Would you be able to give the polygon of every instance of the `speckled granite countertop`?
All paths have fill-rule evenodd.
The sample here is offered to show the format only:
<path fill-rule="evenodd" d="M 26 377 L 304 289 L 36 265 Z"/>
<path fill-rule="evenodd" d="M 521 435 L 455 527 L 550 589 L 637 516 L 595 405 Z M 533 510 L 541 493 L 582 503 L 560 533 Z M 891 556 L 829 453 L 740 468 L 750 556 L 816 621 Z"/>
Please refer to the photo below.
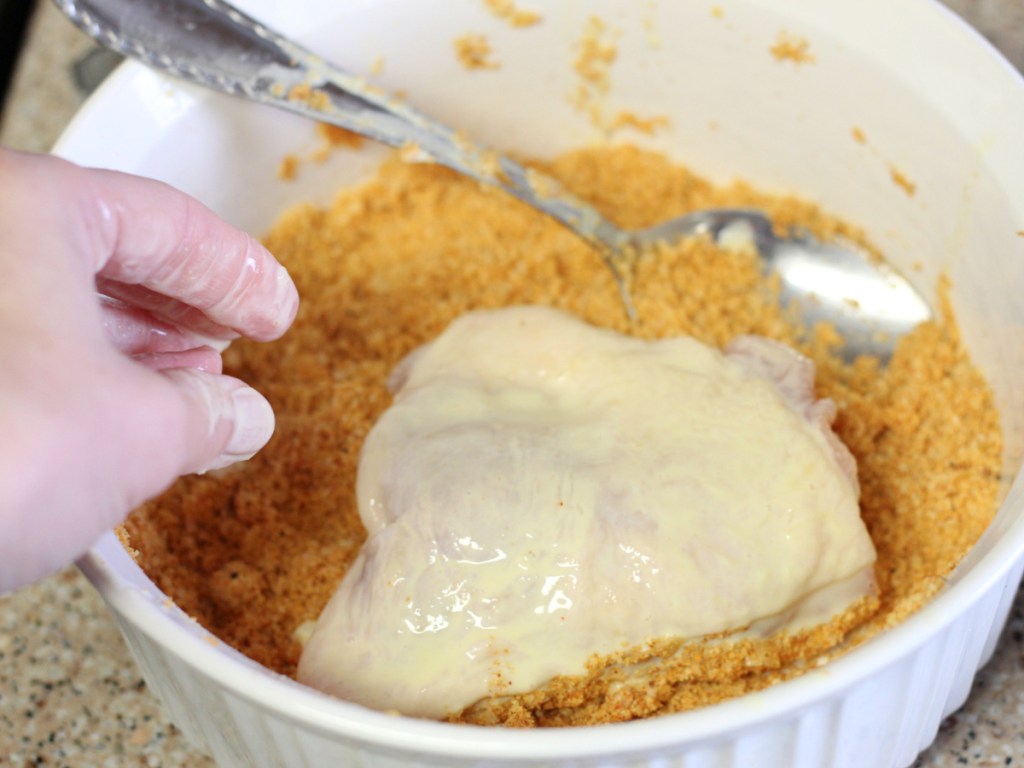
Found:
<path fill-rule="evenodd" d="M 102 601 L 75 568 L 0 599 L 0 766 L 148 766 L 152 768 L 209 768 L 213 761 L 190 746 L 166 716 L 157 698 L 148 690 Z M 979 674 L 968 703 L 942 725 L 935 744 L 918 759 L 914 768 L 944 768 L 956 766 L 1024 766 L 1024 589 L 1018 595 L 993 661 Z M 37 9 L 7 108 L 0 118 L 0 143 L 20 149 L 46 151 L 84 100 L 70 73 L 71 65 L 90 52 L 93 47 L 46 2 Z M 1024 68 L 1024 2 L 1020 0 L 945 0 L 979 29 L 1019 68 Z"/>

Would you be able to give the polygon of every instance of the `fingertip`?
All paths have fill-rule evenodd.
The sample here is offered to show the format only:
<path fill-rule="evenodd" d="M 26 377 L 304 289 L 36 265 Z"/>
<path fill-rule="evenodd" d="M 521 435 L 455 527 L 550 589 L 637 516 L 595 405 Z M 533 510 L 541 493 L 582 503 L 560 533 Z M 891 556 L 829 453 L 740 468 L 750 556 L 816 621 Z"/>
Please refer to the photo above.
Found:
<path fill-rule="evenodd" d="M 223 375 L 217 375 L 190 368 L 162 369 L 161 374 L 171 381 L 185 399 L 188 413 L 185 427 L 186 455 L 182 473 L 209 471 L 251 458 L 268 442 L 274 431 L 275 419 L 272 407 L 262 395 L 238 379 Z"/>
<path fill-rule="evenodd" d="M 220 468 L 241 461 L 249 459 L 267 444 L 272 436 L 275 428 L 275 416 L 271 405 L 261 394 L 251 387 L 243 385 L 231 392 L 231 399 L 233 412 L 233 429 L 230 437 L 217 457 L 200 471 Z"/>
<path fill-rule="evenodd" d="M 267 257 L 275 266 L 275 272 L 272 279 L 273 285 L 273 295 L 269 303 L 267 314 L 269 322 L 266 328 L 255 329 L 248 335 L 258 341 L 271 341 L 277 339 L 285 333 L 296 317 L 299 305 L 299 296 L 297 288 L 288 270 L 281 264 L 257 241 L 258 246 L 265 251 Z"/>

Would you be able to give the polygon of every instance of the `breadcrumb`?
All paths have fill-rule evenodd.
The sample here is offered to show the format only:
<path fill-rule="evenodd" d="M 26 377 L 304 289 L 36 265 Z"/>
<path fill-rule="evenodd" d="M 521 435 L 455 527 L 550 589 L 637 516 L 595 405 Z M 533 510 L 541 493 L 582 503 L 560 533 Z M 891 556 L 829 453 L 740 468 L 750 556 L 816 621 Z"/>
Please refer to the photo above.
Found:
<path fill-rule="evenodd" d="M 806 39 L 783 31 L 778 34 L 774 43 L 770 49 L 772 56 L 778 61 L 790 61 L 796 64 L 812 63 L 816 60 L 810 50 L 810 42 Z"/>
<path fill-rule="evenodd" d="M 467 34 L 453 40 L 453 42 L 457 58 L 461 65 L 468 70 L 483 69 L 496 69 L 500 66 L 493 57 L 493 51 L 488 40 L 484 35 L 476 34 Z"/>
<path fill-rule="evenodd" d="M 493 15 L 507 22 L 512 26 L 520 28 L 532 26 L 540 22 L 543 18 L 537 12 L 520 9 L 513 0 L 484 0 L 487 7 Z"/>

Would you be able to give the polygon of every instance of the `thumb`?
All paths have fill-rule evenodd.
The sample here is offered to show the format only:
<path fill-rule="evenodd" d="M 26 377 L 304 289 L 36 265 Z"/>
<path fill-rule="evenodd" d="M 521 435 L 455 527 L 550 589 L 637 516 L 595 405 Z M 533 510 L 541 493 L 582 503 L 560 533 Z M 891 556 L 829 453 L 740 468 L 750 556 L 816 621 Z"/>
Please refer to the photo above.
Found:
<path fill-rule="evenodd" d="M 250 458 L 267 443 L 274 431 L 275 419 L 271 406 L 261 394 L 241 381 L 229 376 L 211 373 L 191 368 L 161 370 L 159 374 L 170 383 L 177 393 L 183 407 L 180 413 L 180 434 L 183 441 L 179 473 L 200 472 L 216 469 Z"/>
<path fill-rule="evenodd" d="M 93 385 L 77 397 L 49 397 L 46 379 L 30 393 L 38 396 L 15 401 L 10 430 L 0 448 L 0 486 L 10 501 L 0 509 L 0 594 L 56 569 L 83 553 L 103 531 L 118 523 L 133 508 L 163 491 L 180 474 L 219 468 L 250 457 L 268 441 L 274 430 L 274 415 L 268 402 L 252 388 L 232 377 L 190 369 L 168 369 L 156 372 L 121 357 L 111 376 L 88 379 Z M 54 465 L 61 467 L 61 482 L 54 482 Z"/>

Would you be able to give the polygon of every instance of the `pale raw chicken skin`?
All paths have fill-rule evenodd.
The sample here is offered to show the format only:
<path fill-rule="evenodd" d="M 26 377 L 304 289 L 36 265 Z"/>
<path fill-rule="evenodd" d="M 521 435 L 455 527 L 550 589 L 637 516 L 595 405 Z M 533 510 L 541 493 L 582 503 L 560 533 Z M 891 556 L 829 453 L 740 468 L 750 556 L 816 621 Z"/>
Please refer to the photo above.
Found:
<path fill-rule="evenodd" d="M 860 518 L 854 460 L 830 430 L 835 406 L 813 398 L 813 364 L 787 347 L 751 336 L 736 340 L 725 354 L 686 337 L 646 341 L 593 327 L 553 308 L 521 307 L 468 313 L 401 364 L 394 377 L 395 399 L 365 441 L 358 477 L 358 507 L 370 536 L 318 621 L 299 662 L 300 681 L 373 708 L 437 719 L 460 711 L 484 697 L 535 690 L 557 675 L 584 674 L 587 659 L 665 637 L 690 638 L 753 627 L 774 629 L 824 621 L 873 589 L 874 547 Z"/>

